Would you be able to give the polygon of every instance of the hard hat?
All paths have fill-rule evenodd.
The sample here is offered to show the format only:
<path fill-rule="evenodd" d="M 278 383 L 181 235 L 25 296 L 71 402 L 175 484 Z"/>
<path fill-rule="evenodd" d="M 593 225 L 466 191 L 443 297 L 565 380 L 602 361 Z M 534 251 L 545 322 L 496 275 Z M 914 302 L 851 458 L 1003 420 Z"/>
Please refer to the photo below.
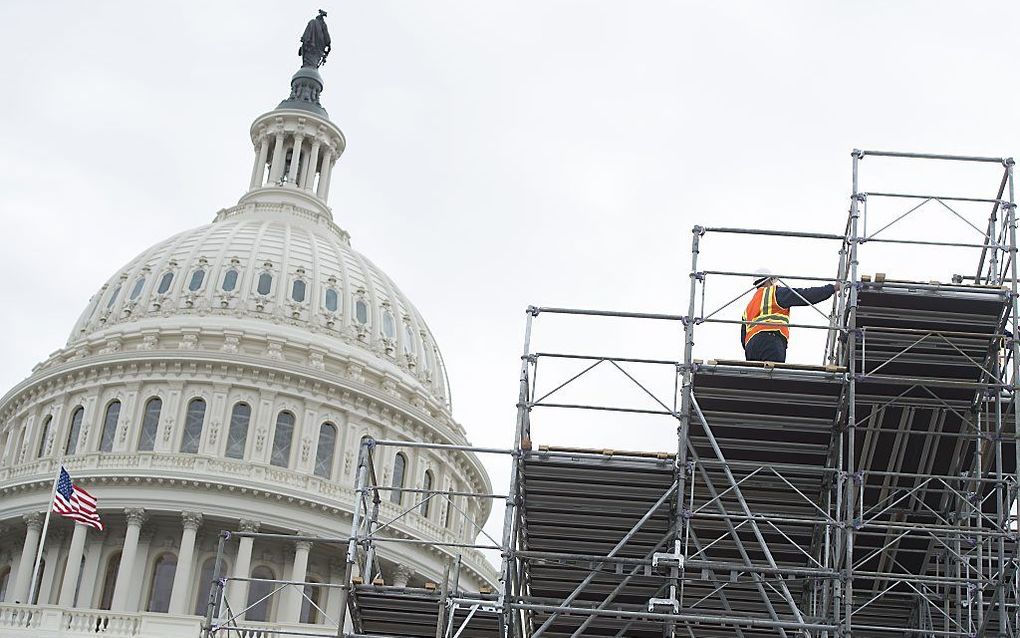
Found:
<path fill-rule="evenodd" d="M 753 274 L 757 277 L 754 280 L 754 286 L 756 287 L 760 286 L 767 281 L 773 278 L 771 270 L 764 267 L 756 269 Z"/>

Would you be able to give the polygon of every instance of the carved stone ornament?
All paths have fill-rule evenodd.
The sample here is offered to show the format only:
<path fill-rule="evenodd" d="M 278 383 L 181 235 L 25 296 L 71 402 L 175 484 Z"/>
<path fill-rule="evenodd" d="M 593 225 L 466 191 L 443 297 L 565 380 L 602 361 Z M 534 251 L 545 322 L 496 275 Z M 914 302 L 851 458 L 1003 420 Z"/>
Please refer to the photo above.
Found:
<path fill-rule="evenodd" d="M 313 368 L 319 370 L 325 370 L 324 358 L 323 353 L 319 352 L 313 352 L 309 354 L 309 365 Z"/>
<path fill-rule="evenodd" d="M 41 530 L 43 523 L 43 514 L 37 512 L 33 512 L 21 516 L 24 522 L 29 529 Z"/>
<path fill-rule="evenodd" d="M 138 527 L 142 526 L 147 518 L 147 514 L 145 510 L 141 508 L 126 508 L 124 511 L 128 526 L 134 526 Z"/>
<path fill-rule="evenodd" d="M 181 514 L 183 526 L 186 529 L 192 529 L 197 530 L 201 525 L 203 521 L 203 517 L 201 513 L 189 511 L 182 511 Z"/>
<path fill-rule="evenodd" d="M 233 335 L 228 335 L 224 337 L 224 342 L 221 348 L 221 351 L 227 353 L 236 353 L 239 351 L 240 337 Z"/>

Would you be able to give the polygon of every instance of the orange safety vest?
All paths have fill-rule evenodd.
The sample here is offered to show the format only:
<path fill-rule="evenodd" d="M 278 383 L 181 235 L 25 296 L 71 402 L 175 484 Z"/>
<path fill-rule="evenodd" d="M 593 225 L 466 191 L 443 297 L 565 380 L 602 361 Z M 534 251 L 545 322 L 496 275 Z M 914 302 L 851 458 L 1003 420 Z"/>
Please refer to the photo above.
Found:
<path fill-rule="evenodd" d="M 744 347 L 753 336 L 761 332 L 772 331 L 779 331 L 788 341 L 790 336 L 789 326 L 790 320 L 790 310 L 778 304 L 775 299 L 776 285 L 757 289 L 748 304 L 742 318 L 743 322 L 761 322 L 754 325 L 746 325 L 745 335 L 743 343 Z"/>

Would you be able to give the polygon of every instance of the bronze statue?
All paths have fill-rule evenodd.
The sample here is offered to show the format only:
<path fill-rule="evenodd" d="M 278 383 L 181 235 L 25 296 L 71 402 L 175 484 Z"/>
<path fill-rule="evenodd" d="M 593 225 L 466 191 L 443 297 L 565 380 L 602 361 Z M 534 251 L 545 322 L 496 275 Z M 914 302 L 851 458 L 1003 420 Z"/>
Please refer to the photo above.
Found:
<path fill-rule="evenodd" d="M 318 68 L 324 64 L 331 48 L 331 42 L 326 23 L 324 19 L 327 15 L 326 11 L 319 9 L 317 17 L 309 21 L 301 38 L 301 46 L 297 54 L 302 57 L 302 67 Z"/>

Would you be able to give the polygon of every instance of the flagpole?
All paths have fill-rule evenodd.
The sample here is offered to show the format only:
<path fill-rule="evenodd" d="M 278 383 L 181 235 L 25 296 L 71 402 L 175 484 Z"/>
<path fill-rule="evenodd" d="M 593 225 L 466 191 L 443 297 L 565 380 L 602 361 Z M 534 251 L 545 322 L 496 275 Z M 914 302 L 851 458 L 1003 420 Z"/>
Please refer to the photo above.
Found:
<path fill-rule="evenodd" d="M 59 469 L 53 483 L 44 522 L 38 547 L 31 580 L 29 596 L 25 604 L 33 604 L 36 593 L 38 574 L 48 530 L 49 521 L 60 475 L 60 470 L 63 470 L 62 461 L 63 455 L 61 455 L 58 464 Z"/>

